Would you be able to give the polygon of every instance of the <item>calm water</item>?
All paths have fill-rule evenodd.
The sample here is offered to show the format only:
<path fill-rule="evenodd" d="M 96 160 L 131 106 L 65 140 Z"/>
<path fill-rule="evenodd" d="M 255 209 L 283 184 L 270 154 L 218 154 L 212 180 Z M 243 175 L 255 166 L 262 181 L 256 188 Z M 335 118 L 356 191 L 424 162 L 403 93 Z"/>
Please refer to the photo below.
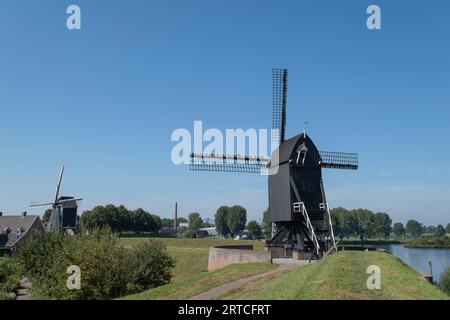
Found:
<path fill-rule="evenodd" d="M 433 277 L 434 281 L 439 282 L 441 274 L 443 273 L 446 268 L 450 267 L 450 249 L 438 249 L 416 248 L 406 248 L 401 245 L 390 245 L 386 248 L 392 255 L 396 256 L 402 260 L 407 264 L 413 268 L 421 272 L 429 273 L 428 260 L 431 260 L 433 269 Z"/>

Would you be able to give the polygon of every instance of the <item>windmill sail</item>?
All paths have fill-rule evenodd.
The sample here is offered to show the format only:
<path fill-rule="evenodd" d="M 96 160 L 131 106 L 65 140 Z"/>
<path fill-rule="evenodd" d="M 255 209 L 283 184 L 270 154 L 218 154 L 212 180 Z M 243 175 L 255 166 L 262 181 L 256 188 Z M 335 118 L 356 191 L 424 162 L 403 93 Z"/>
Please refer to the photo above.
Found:
<path fill-rule="evenodd" d="M 354 153 L 333 152 L 325 151 L 319 151 L 321 159 L 320 164 L 322 168 L 343 169 L 352 170 L 358 170 L 358 154 Z"/>
<path fill-rule="evenodd" d="M 273 107 L 272 130 L 272 141 L 274 149 L 280 144 L 284 142 L 285 138 L 286 116 L 287 90 L 288 69 L 273 69 L 272 73 L 273 95 Z"/>
<path fill-rule="evenodd" d="M 269 160 L 268 158 L 245 155 L 211 154 L 199 153 L 192 153 L 190 165 L 189 167 L 191 171 L 211 171 L 234 172 L 257 173 L 264 174 Z"/>

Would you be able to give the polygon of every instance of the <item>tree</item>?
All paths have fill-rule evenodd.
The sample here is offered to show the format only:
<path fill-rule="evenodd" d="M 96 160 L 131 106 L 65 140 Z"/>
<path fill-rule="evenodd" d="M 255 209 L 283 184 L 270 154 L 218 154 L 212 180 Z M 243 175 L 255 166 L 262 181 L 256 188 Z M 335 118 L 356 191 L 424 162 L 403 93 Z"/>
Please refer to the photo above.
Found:
<path fill-rule="evenodd" d="M 331 219 L 332 221 L 332 225 L 335 236 L 339 237 L 341 241 L 351 233 L 349 226 L 350 211 L 344 208 L 340 207 L 330 210 Z"/>
<path fill-rule="evenodd" d="M 412 236 L 415 237 L 419 236 L 423 234 L 423 228 L 421 224 L 418 221 L 414 220 L 408 220 L 406 226 L 406 232 Z"/>
<path fill-rule="evenodd" d="M 423 234 L 435 234 L 436 232 L 436 227 L 434 226 L 423 226 Z"/>
<path fill-rule="evenodd" d="M 245 228 L 247 220 L 246 213 L 246 209 L 241 206 L 237 205 L 236 205 L 229 208 L 227 218 L 227 224 L 230 231 L 233 236 L 238 234 L 242 232 Z"/>
<path fill-rule="evenodd" d="M 392 220 L 387 213 L 382 212 L 378 212 L 374 214 L 373 219 L 373 230 L 374 236 L 376 236 L 380 238 L 385 238 L 389 236 L 392 230 Z"/>
<path fill-rule="evenodd" d="M 189 214 L 188 218 L 189 224 L 187 232 L 187 237 L 192 237 L 190 238 L 196 237 L 197 233 L 202 226 L 203 222 L 201 217 L 199 213 L 195 212 L 193 212 Z"/>
<path fill-rule="evenodd" d="M 448 223 L 446 227 L 446 233 L 450 233 L 450 223 Z"/>
<path fill-rule="evenodd" d="M 398 222 L 396 222 L 395 224 L 394 222 L 393 231 L 394 235 L 398 237 L 403 237 L 405 234 L 405 229 L 402 223 Z"/>
<path fill-rule="evenodd" d="M 270 221 L 269 207 L 263 213 L 262 223 L 262 227 L 264 235 L 264 238 L 267 240 L 271 239 L 272 235 L 272 225 Z"/>
<path fill-rule="evenodd" d="M 222 235 L 226 237 L 230 234 L 230 230 L 228 226 L 228 217 L 229 207 L 227 206 L 221 206 L 217 211 L 215 217 L 215 227 L 217 232 Z"/>
<path fill-rule="evenodd" d="M 440 224 L 436 227 L 435 236 L 439 237 L 444 236 L 446 235 L 445 227 L 444 229 L 443 225 Z"/>
<path fill-rule="evenodd" d="M 50 221 L 51 215 L 53 211 L 52 209 L 47 209 L 44 214 L 42 218 L 42 222 L 48 222 Z"/>
<path fill-rule="evenodd" d="M 258 222 L 254 220 L 251 220 L 247 225 L 247 230 L 252 234 L 253 238 L 258 239 L 260 239 L 262 235 L 262 229 Z"/>
<path fill-rule="evenodd" d="M 207 218 L 203 220 L 202 228 L 209 228 L 214 227 L 214 223 L 213 222 L 210 218 Z"/>
<path fill-rule="evenodd" d="M 352 233 L 359 237 L 362 242 L 365 239 L 374 235 L 374 215 L 372 211 L 365 209 L 359 209 L 351 210 L 348 221 L 348 226 Z"/>
<path fill-rule="evenodd" d="M 163 218 L 161 221 L 162 228 L 163 227 L 167 228 L 169 227 L 173 227 L 174 223 L 174 220 L 173 219 Z"/>

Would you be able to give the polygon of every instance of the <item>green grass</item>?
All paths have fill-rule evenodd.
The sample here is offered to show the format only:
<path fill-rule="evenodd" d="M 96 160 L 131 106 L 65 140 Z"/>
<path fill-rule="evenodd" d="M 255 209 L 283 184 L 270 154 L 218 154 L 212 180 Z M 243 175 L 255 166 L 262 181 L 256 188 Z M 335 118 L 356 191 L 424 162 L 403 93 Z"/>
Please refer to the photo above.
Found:
<path fill-rule="evenodd" d="M 309 265 L 281 275 L 259 280 L 222 297 L 222 299 L 281 299 L 285 300 L 334 299 L 393 299 L 397 300 L 412 299 L 449 299 L 449 297 L 438 289 L 422 279 L 419 273 L 406 265 L 399 259 L 386 253 L 374 252 L 351 252 L 347 251 L 330 256 L 318 263 Z M 369 276 L 366 271 L 369 265 L 378 265 L 381 270 L 381 290 L 368 290 L 366 283 Z"/>
<path fill-rule="evenodd" d="M 276 268 L 276 265 L 266 264 L 247 263 L 245 264 L 237 264 L 228 266 L 211 272 L 207 272 L 193 275 L 187 278 L 153 289 L 141 293 L 128 296 L 121 298 L 124 300 L 149 300 L 160 299 L 167 300 L 186 299 L 207 291 L 213 288 L 238 279 L 243 278 L 268 270 Z"/>
<path fill-rule="evenodd" d="M 218 270 L 211 272 L 207 272 L 209 248 L 218 245 L 253 245 L 254 250 L 261 251 L 264 247 L 264 241 L 257 241 L 214 239 L 208 238 L 198 239 L 157 238 L 157 240 L 163 241 L 167 247 L 169 255 L 175 259 L 176 265 L 173 271 L 173 277 L 171 283 L 154 289 L 137 294 L 127 296 L 121 299 L 143 300 L 156 299 L 185 299 L 206 291 L 212 288 L 233 280 L 253 275 L 263 271 L 275 268 L 275 266 L 268 264 L 246 264 L 234 265 Z M 148 241 L 148 238 L 120 238 L 121 243 L 125 246 L 130 247 L 141 241 Z"/>
<path fill-rule="evenodd" d="M 264 247 L 264 241 L 258 241 L 236 240 L 214 239 L 208 238 L 196 239 L 158 238 L 154 238 L 165 243 L 168 249 L 169 255 L 175 259 L 176 265 L 173 271 L 173 275 L 172 282 L 180 281 L 190 277 L 193 275 L 199 274 L 207 270 L 208 262 L 209 247 L 220 245 L 233 245 L 252 244 L 255 251 L 262 251 Z M 141 241 L 148 241 L 148 238 L 125 238 L 120 238 L 120 240 L 124 246 L 130 247 Z"/>
<path fill-rule="evenodd" d="M 233 240 L 229 239 L 207 238 L 196 239 L 174 238 L 151 238 L 153 239 L 161 241 L 165 243 L 168 247 L 199 248 L 209 249 L 209 247 L 221 245 L 253 245 L 255 250 L 263 251 L 264 245 L 264 241 L 250 240 Z M 131 246 L 140 241 L 145 241 L 149 239 L 144 237 L 140 238 L 129 238 L 123 237 L 119 240 L 126 246 Z"/>

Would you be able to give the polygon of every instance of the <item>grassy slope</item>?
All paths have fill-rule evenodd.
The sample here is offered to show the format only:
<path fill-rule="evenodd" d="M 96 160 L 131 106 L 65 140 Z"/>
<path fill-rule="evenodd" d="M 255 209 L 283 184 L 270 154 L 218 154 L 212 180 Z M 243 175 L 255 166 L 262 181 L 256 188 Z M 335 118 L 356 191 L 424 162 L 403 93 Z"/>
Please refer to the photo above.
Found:
<path fill-rule="evenodd" d="M 134 299 L 138 300 L 159 299 L 185 299 L 206 291 L 221 284 L 258 273 L 262 271 L 274 268 L 276 266 L 265 264 L 250 264 L 234 265 L 209 273 L 203 271 L 207 270 L 209 247 L 220 245 L 241 244 L 252 244 L 255 250 L 263 250 L 264 243 L 261 241 L 240 241 L 217 239 L 185 239 L 163 238 L 155 238 L 164 242 L 167 246 L 169 255 L 173 257 L 176 262 L 171 283 L 145 292 L 125 297 L 122 299 Z M 124 246 L 132 246 L 140 241 L 146 241 L 146 238 L 121 238 L 120 240 Z"/>
<path fill-rule="evenodd" d="M 197 274 L 187 278 L 150 290 L 140 293 L 124 297 L 125 300 L 143 300 L 162 299 L 167 300 L 186 299 L 207 291 L 213 288 L 229 282 L 275 268 L 276 266 L 269 264 L 260 264 L 250 263 L 248 264 L 238 264 L 229 266 L 212 272 Z"/>
<path fill-rule="evenodd" d="M 154 238 L 157 240 L 163 241 L 167 246 L 169 255 L 173 257 L 176 262 L 176 266 L 173 271 L 173 277 L 172 282 L 180 281 L 188 278 L 195 274 L 199 274 L 203 271 L 207 270 L 209 247 L 220 245 L 228 245 L 232 244 L 236 245 L 241 244 L 253 244 L 255 250 L 263 250 L 264 243 L 261 241 L 244 241 L 216 239 L 187 239 L 165 238 Z M 121 238 L 120 240 L 124 246 L 132 246 L 140 241 L 147 241 L 149 238 Z"/>
<path fill-rule="evenodd" d="M 419 273 L 403 263 L 397 258 L 385 253 L 373 252 L 340 252 L 339 254 L 330 256 L 320 263 L 310 265 L 282 275 L 257 281 L 222 297 L 222 299 L 352 299 L 446 299 L 450 298 L 430 284 L 422 280 Z M 381 290 L 368 290 L 366 284 L 368 276 L 365 271 L 369 265 L 378 265 L 381 270 Z"/>

